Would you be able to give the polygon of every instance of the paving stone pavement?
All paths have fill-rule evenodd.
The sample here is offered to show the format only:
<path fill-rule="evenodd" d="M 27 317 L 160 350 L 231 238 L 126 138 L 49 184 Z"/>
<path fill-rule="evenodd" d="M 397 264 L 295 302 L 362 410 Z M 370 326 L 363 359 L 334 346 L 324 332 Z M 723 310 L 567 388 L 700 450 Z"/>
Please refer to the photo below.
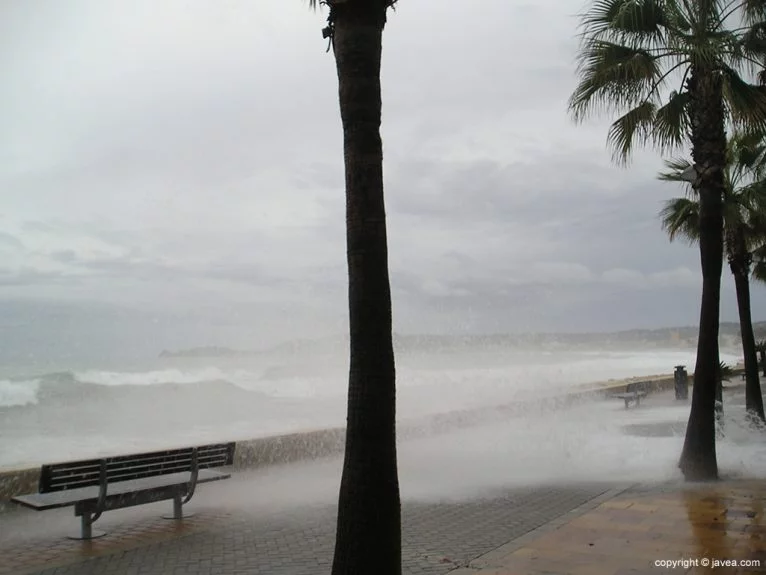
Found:
<path fill-rule="evenodd" d="M 8 564 L 8 556 L 0 547 L 0 573 L 51 575 L 311 575 L 329 573 L 334 545 L 336 511 L 333 505 L 323 504 L 294 508 L 286 513 L 275 511 L 258 513 L 245 509 L 217 514 L 203 512 L 189 522 L 189 527 L 179 532 L 160 526 L 149 536 L 133 535 L 129 538 L 112 530 L 112 543 L 101 544 L 106 538 L 92 543 L 89 551 L 82 551 L 82 543 L 68 542 L 57 551 L 46 554 L 44 540 L 36 542 L 41 552 L 14 565 Z M 403 533 L 403 571 L 405 575 L 442 575 L 574 509 L 608 491 L 609 485 L 528 488 L 499 491 L 480 499 L 458 501 L 404 502 L 402 511 Z M 144 521 L 132 519 L 133 531 L 151 531 L 153 519 L 147 516 Z M 55 542 L 49 537 L 48 543 L 55 546 Z"/>
<path fill-rule="evenodd" d="M 472 561 L 468 568 L 460 568 L 449 575 L 647 575 L 704 574 L 747 575 L 766 574 L 766 516 L 763 503 L 766 498 L 766 483 L 761 479 L 735 479 L 695 484 L 677 482 L 655 485 L 643 485 L 595 499 L 577 513 L 567 514 Z"/>

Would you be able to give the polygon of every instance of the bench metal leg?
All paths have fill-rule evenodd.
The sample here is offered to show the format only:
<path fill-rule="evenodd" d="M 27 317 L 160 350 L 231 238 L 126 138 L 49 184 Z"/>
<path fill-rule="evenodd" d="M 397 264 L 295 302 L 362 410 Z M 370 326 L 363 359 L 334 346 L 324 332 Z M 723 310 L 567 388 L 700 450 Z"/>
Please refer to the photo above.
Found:
<path fill-rule="evenodd" d="M 162 517 L 166 519 L 179 521 L 185 518 L 193 517 L 195 515 L 192 513 L 188 513 L 184 514 L 183 507 L 183 492 L 177 492 L 173 498 L 173 515 L 163 515 Z"/>
<path fill-rule="evenodd" d="M 99 530 L 93 530 L 92 526 L 93 522 L 93 515 L 88 511 L 81 510 L 80 516 L 81 520 L 81 527 L 79 536 L 75 534 L 68 536 L 69 539 L 76 540 L 90 540 L 105 536 L 106 532 Z M 77 514 L 78 510 L 76 509 L 75 513 Z"/>
<path fill-rule="evenodd" d="M 173 519 L 179 520 L 183 519 L 183 507 L 181 498 L 180 493 L 174 497 L 173 502 Z"/>

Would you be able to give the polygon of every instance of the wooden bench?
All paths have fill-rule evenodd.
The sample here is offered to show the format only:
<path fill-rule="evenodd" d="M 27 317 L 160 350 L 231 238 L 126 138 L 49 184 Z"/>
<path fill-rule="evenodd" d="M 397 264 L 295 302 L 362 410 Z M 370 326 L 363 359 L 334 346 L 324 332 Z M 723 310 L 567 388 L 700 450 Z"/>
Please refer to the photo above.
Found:
<path fill-rule="evenodd" d="M 173 503 L 173 515 L 166 518 L 178 520 L 183 519 L 183 507 L 192 497 L 198 484 L 230 478 L 230 474 L 211 469 L 233 465 L 234 443 L 224 443 L 104 458 L 53 464 L 42 466 L 38 493 L 29 494 L 13 497 L 12 501 L 38 511 L 70 506 L 74 506 L 74 515 L 82 518 L 80 535 L 70 538 L 87 540 L 104 535 L 102 532 L 93 533 L 92 525 L 104 511 L 172 499 Z"/>
<path fill-rule="evenodd" d="M 626 410 L 630 407 L 632 401 L 637 408 L 640 404 L 641 398 L 646 396 L 648 393 L 648 382 L 634 382 L 628 384 L 624 393 L 612 394 L 610 397 L 624 400 Z"/>

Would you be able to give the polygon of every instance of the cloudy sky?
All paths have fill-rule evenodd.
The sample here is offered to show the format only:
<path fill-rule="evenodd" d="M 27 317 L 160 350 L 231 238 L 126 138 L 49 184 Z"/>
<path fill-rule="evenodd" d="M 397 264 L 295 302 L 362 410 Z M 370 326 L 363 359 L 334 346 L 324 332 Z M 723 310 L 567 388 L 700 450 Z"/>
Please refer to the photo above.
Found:
<path fill-rule="evenodd" d="M 236 324 L 255 339 L 316 331 L 342 332 L 346 325 L 342 143 L 334 63 L 321 36 L 325 15 L 310 11 L 304 0 L 66 0 L 7 0 L 0 5 L 0 297 L 6 310 L 68 306 L 79 309 L 141 310 L 156 317 L 195 318 L 201 325 Z M 698 251 L 683 244 L 670 245 L 659 228 L 657 214 L 663 200 L 682 191 L 654 180 L 659 161 L 653 153 L 638 154 L 629 169 L 611 167 L 604 120 L 577 127 L 566 114 L 566 101 L 574 83 L 577 14 L 582 0 L 478 0 L 470 5 L 458 0 L 402 0 L 385 29 L 383 73 L 385 176 L 396 330 L 410 332 L 589 331 L 697 323 L 700 285 Z M 723 320 L 737 318 L 732 281 L 724 276 Z M 766 288 L 753 290 L 756 320 L 766 301 Z"/>

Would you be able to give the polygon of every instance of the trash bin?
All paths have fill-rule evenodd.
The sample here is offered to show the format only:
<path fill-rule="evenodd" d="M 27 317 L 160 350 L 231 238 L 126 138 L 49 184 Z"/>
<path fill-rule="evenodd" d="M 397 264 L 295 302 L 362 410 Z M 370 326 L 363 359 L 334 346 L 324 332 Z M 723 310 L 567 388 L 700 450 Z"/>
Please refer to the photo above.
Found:
<path fill-rule="evenodd" d="M 674 377 L 675 389 L 675 396 L 676 400 L 688 400 L 688 375 L 684 366 L 680 365 L 675 367 Z"/>

